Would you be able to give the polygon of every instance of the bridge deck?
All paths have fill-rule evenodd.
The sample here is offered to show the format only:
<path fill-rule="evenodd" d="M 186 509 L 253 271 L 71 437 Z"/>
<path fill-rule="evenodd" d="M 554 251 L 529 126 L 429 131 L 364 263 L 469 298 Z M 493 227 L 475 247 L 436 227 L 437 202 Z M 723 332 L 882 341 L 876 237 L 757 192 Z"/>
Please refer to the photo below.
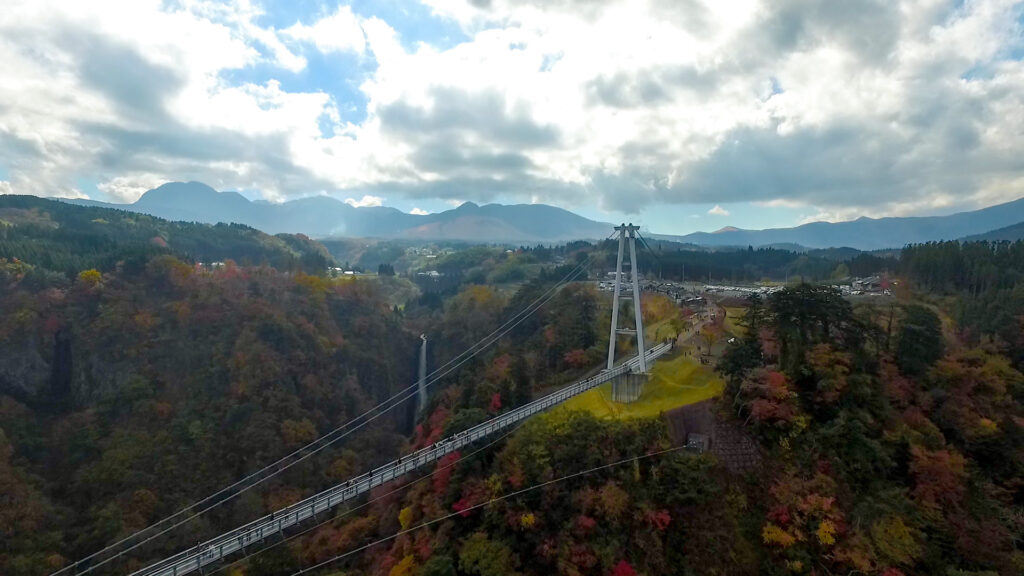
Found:
<path fill-rule="evenodd" d="M 604 371 L 590 378 L 578 382 L 438 442 L 367 473 L 363 474 L 292 505 L 133 573 L 131 576 L 178 576 L 192 573 L 218 561 L 228 555 L 261 542 L 267 538 L 316 515 L 323 513 L 344 502 L 352 500 L 378 486 L 431 463 L 477 440 L 508 427 L 636 368 L 640 357 L 635 357 L 616 368 Z M 646 356 L 649 364 L 670 350 L 671 344 L 663 343 L 648 350 Z"/>

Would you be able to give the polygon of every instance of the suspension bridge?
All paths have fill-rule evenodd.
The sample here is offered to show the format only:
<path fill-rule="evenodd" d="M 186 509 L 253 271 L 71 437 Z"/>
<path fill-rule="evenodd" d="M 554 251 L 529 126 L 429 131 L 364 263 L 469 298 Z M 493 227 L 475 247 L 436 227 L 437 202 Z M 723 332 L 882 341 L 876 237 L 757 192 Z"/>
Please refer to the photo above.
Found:
<path fill-rule="evenodd" d="M 275 536 L 284 536 L 284 531 L 305 521 L 324 515 L 339 505 L 353 501 L 371 490 L 438 461 L 443 457 L 486 437 L 507 429 L 526 419 L 607 382 L 613 382 L 613 396 L 630 400 L 637 396 L 644 376 L 653 362 L 673 349 L 671 342 L 664 342 L 647 349 L 644 344 L 635 242 L 639 235 L 638 228 L 631 224 L 617 227 L 618 248 L 607 368 L 596 374 L 444 439 L 305 499 L 134 572 L 129 576 L 182 576 L 203 571 L 206 567 L 219 563 L 228 556 L 260 547 Z M 587 262 L 583 261 L 565 278 L 540 298 L 495 332 L 499 338 L 549 300 L 555 290 L 573 278 Z M 53 574 L 85 574 L 115 558 L 205 512 L 210 507 L 91 566 L 82 565 L 80 561 Z M 635 338 L 637 355 L 617 365 L 615 361 L 616 340 L 619 335 L 630 335 Z M 633 300 L 636 324 L 633 330 L 618 327 L 619 308 L 621 300 Z M 630 282 L 627 286 L 631 295 L 622 294 L 624 255 L 627 244 L 629 248 Z M 424 396 L 427 383 L 422 375 L 409 394 L 389 406 L 393 407 L 413 395 Z M 460 366 L 467 358 L 459 362 L 441 376 Z M 130 540 L 125 539 L 103 551 Z M 468 356 L 475 356 L 482 348 Z"/>
<path fill-rule="evenodd" d="M 426 466 L 478 440 L 509 427 L 531 416 L 637 368 L 640 361 L 638 356 L 610 371 L 604 371 L 593 377 L 580 381 L 504 414 L 439 441 L 434 444 L 273 513 L 136 572 L 131 576 L 179 576 L 202 570 L 206 566 L 216 563 L 226 556 L 279 534 L 288 528 L 356 498 L 374 488 L 415 470 Z M 645 360 L 650 363 L 670 350 L 671 344 L 662 343 L 647 351 Z"/>

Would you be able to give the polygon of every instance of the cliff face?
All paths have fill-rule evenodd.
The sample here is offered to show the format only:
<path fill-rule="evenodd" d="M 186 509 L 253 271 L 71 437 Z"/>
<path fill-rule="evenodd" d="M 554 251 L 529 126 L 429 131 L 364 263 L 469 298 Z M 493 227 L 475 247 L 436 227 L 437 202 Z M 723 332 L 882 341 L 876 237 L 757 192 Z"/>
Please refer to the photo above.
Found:
<path fill-rule="evenodd" d="M 0 341 L 0 392 L 22 400 L 32 400 L 48 394 L 51 375 L 51 366 L 49 361 L 44 358 L 41 352 L 44 340 L 34 334 L 20 333 Z"/>
<path fill-rule="evenodd" d="M 263 267 L 225 266 L 209 272 L 164 254 L 107 272 L 90 270 L 43 285 L 34 270 L 0 276 L 0 451 L 8 438 L 16 475 L 38 489 L 41 504 L 62 511 L 45 516 L 55 524 L 46 534 L 25 530 L 22 545 L 1 534 L 0 575 L 31 576 L 51 558 L 78 558 L 187 505 L 349 421 L 414 381 L 417 338 L 398 322 L 392 308 L 367 283 L 336 281 Z M 344 449 L 325 449 L 322 456 L 285 484 L 267 487 L 263 499 L 241 500 L 209 532 L 225 530 L 281 506 L 300 493 L 320 490 L 348 471 L 372 468 L 376 458 L 394 458 L 413 409 L 376 421 L 356 443 Z M 170 540 L 151 552 L 156 557 L 173 553 L 178 543 Z M 0 461 L 0 497 L 18 493 L 5 484 Z M 8 527 L 0 509 L 0 534 Z"/>
<path fill-rule="evenodd" d="M 76 404 L 109 394 L 126 386 L 137 376 L 130 365 L 111 361 L 91 350 L 75 337 L 70 328 L 62 327 L 52 334 L 22 334 L 0 341 L 0 392 L 30 405 L 60 410 L 71 408 Z"/>

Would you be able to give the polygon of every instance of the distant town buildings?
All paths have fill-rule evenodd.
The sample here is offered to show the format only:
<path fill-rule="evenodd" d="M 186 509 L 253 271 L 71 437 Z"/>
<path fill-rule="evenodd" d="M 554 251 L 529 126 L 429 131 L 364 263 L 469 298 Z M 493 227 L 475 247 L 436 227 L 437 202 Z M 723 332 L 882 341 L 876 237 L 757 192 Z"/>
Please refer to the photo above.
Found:
<path fill-rule="evenodd" d="M 327 276 L 331 278 L 335 278 L 349 276 L 360 276 L 365 274 L 360 271 L 349 269 L 342 268 L 338 267 L 331 267 L 327 269 Z"/>
<path fill-rule="evenodd" d="M 448 248 L 439 249 L 431 247 L 410 247 L 405 249 L 405 254 L 408 256 L 419 256 L 430 259 L 435 259 L 440 256 L 447 255 L 455 253 L 455 250 Z"/>
<path fill-rule="evenodd" d="M 833 287 L 845 295 L 851 295 L 856 296 L 861 295 L 878 296 L 891 294 L 889 281 L 879 276 L 870 276 L 863 278 L 853 278 L 849 284 L 833 285 Z"/>

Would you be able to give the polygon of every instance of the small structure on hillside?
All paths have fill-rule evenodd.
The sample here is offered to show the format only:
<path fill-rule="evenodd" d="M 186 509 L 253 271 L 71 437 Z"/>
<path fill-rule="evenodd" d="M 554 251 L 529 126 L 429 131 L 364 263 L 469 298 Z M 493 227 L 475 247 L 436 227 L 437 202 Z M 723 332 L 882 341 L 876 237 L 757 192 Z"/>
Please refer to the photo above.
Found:
<path fill-rule="evenodd" d="M 711 439 L 709 435 L 702 433 L 692 432 L 687 435 L 685 448 L 686 450 L 698 453 L 703 453 L 708 451 L 710 447 L 710 443 Z"/>
<path fill-rule="evenodd" d="M 665 413 L 671 436 L 677 446 L 682 446 L 688 451 L 703 453 L 709 452 L 713 454 L 733 473 L 745 473 L 755 470 L 761 465 L 762 457 L 760 449 L 756 441 L 748 435 L 739 423 L 714 415 L 714 400 L 708 400 L 677 408 Z"/>

